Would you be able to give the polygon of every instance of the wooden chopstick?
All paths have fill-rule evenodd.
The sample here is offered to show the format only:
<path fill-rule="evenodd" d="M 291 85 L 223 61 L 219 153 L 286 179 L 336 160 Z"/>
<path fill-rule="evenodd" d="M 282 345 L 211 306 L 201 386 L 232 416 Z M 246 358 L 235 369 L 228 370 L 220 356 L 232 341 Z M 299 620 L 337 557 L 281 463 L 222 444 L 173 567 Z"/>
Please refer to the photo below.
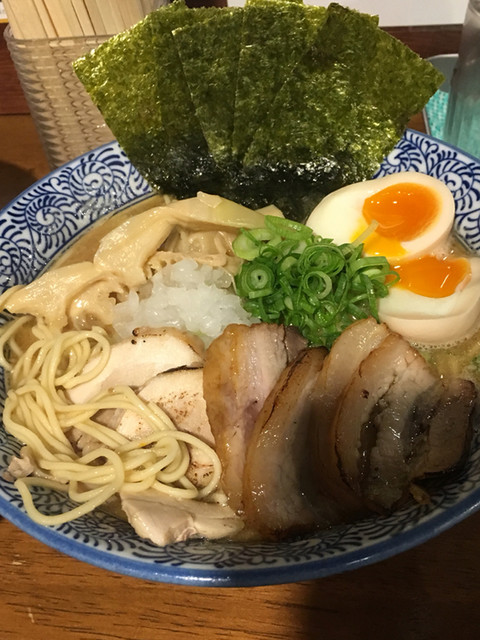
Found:
<path fill-rule="evenodd" d="M 140 0 L 117 0 L 117 6 L 123 21 L 123 29 L 127 29 L 143 19 L 144 15 L 143 8 Z"/>
<path fill-rule="evenodd" d="M 45 38 L 46 34 L 41 20 L 34 3 L 33 0 L 9 0 L 3 3 L 12 29 L 13 35 L 22 39 L 28 39 Z"/>
<path fill-rule="evenodd" d="M 98 2 L 98 8 L 106 30 L 108 34 L 117 34 L 125 29 L 123 21 L 119 12 L 117 9 L 115 0 L 102 0 Z"/>
<path fill-rule="evenodd" d="M 4 6 L 14 37 L 21 39 L 66 38 L 100 35 L 113 35 L 129 28 L 141 20 L 148 14 L 165 4 L 168 0 L 4 0 Z"/>
<path fill-rule="evenodd" d="M 54 38 L 58 36 L 57 32 L 45 4 L 44 0 L 34 0 L 34 2 L 37 12 L 42 23 L 46 38 Z"/>
<path fill-rule="evenodd" d="M 80 25 L 84 36 L 94 36 L 96 33 L 86 6 L 84 0 L 71 0 L 72 5 L 75 12 Z"/>
<path fill-rule="evenodd" d="M 98 6 L 98 0 L 84 0 L 85 5 L 87 10 L 96 35 L 107 35 L 108 33 L 106 29 L 100 12 Z"/>
<path fill-rule="evenodd" d="M 82 29 L 72 5 L 69 0 L 47 0 L 46 5 L 59 37 L 76 37 L 84 35 Z"/>
<path fill-rule="evenodd" d="M 21 28 L 14 10 L 11 5 L 10 0 L 3 0 L 3 4 L 13 36 L 18 39 L 23 39 L 23 34 Z"/>
<path fill-rule="evenodd" d="M 152 12 L 154 7 L 153 0 L 141 0 L 141 2 L 143 9 L 144 15 L 146 15 L 151 12 Z"/>

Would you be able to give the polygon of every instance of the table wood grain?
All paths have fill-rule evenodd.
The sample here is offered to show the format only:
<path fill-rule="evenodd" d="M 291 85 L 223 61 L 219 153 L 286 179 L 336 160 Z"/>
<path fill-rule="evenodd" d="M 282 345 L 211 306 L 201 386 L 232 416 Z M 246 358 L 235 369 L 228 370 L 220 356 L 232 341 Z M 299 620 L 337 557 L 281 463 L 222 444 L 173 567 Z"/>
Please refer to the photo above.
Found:
<path fill-rule="evenodd" d="M 449 530 L 415 548 L 388 559 L 345 573 L 307 582 L 251 588 L 201 588 L 155 583 L 113 573 L 83 563 L 48 547 L 29 536 L 4 519 L 0 519 L 0 640 L 213 640 L 371 640 L 441 640 L 478 638 L 480 624 L 480 513 L 475 513 Z M 47 172 L 48 167 L 30 117 L 26 115 L 0 115 L 0 206 Z M 418 117 L 411 122 L 422 129 L 422 119 Z M 432 45 L 424 40 L 421 48 L 432 50 Z M 441 40 L 436 34 L 437 49 Z"/>

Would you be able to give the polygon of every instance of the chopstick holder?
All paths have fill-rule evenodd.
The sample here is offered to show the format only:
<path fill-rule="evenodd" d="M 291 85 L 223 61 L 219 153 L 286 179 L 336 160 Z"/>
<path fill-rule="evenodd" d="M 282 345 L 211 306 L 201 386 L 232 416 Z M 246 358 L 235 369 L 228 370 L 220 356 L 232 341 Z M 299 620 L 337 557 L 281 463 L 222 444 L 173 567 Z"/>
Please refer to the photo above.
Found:
<path fill-rule="evenodd" d="M 50 165 L 52 169 L 115 138 L 72 69 L 72 62 L 98 46 L 110 37 L 131 27 L 160 6 L 167 4 L 168 0 L 4 0 L 4 6 L 9 23 L 5 32 L 5 38 L 36 127 Z"/>

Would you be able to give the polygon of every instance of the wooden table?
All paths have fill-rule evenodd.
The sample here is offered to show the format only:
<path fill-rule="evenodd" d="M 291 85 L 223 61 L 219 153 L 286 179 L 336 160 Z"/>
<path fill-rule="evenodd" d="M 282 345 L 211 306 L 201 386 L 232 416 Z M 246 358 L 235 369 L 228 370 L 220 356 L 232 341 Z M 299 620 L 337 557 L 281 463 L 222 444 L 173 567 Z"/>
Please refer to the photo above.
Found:
<path fill-rule="evenodd" d="M 47 547 L 24 533 L 5 520 L 0 519 L 0 564 L 2 571 L 0 586 L 0 640 L 191 640 L 195 639 L 304 640 L 324 639 L 333 640 L 437 640 L 478 638 L 480 628 L 480 513 L 476 513 L 439 537 L 393 558 L 343 574 L 309 582 L 253 588 L 199 588 L 158 584 L 111 573 L 82 563 Z M 34 180 L 47 172 L 48 168 L 30 117 L 18 115 L 0 115 L 0 205 L 4 204 Z M 455 51 L 458 43 L 458 29 L 419 31 L 406 28 L 400 35 L 425 55 Z M 4 76 L 0 78 L 1 93 L 5 91 Z M 422 127 L 421 118 L 415 118 L 414 126 Z"/>

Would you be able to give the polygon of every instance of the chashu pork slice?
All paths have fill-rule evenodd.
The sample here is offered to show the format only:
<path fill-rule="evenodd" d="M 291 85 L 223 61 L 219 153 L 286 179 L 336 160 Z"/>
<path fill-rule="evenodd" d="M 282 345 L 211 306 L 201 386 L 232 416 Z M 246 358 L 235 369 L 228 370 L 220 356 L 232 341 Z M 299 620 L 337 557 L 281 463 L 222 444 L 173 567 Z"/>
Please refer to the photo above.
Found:
<path fill-rule="evenodd" d="M 473 404 L 469 384 L 459 386 L 456 393 L 455 386 L 443 381 L 418 352 L 398 334 L 392 333 L 365 358 L 342 395 L 341 402 L 335 417 L 334 428 L 339 467 L 346 482 L 370 507 L 381 510 L 393 508 L 407 496 L 413 480 L 428 473 L 428 459 L 446 458 L 442 471 L 449 469 L 459 458 L 467 443 L 469 428 L 469 418 Z M 440 448 L 434 453 L 431 448 L 442 419 L 434 419 L 436 412 L 445 417 L 452 402 L 459 408 L 458 421 L 450 423 L 451 430 L 446 438 L 438 438 Z M 457 441 L 456 451 L 453 456 L 439 449 Z M 467 410 L 461 407 L 468 396 Z"/>
<path fill-rule="evenodd" d="M 335 498 L 345 520 L 355 519 L 365 514 L 365 507 L 361 499 L 346 482 L 340 470 L 336 446 L 335 416 L 341 404 L 343 394 L 365 358 L 384 341 L 390 333 L 385 324 L 379 323 L 372 317 L 358 321 L 349 326 L 335 341 L 326 359 L 319 375 L 314 402 L 315 407 L 312 419 L 315 423 L 315 447 L 317 458 L 319 481 L 322 492 Z M 348 407 L 344 408 L 348 412 Z"/>
<path fill-rule="evenodd" d="M 461 462 L 468 451 L 472 435 L 472 420 L 477 398 L 477 392 L 472 381 L 458 378 L 446 379 L 442 378 L 431 392 L 429 400 L 421 413 L 417 407 L 415 426 L 415 456 L 411 455 L 412 477 L 419 478 L 429 474 L 440 473 L 455 467 Z"/>
<path fill-rule="evenodd" d="M 294 329 L 274 324 L 259 323 L 250 326 L 237 324 L 229 325 L 220 336 L 213 341 L 207 350 L 204 367 L 204 393 L 208 416 L 216 444 L 216 450 L 222 464 L 222 487 L 228 498 L 229 504 L 235 512 L 242 511 L 243 477 L 246 452 L 256 419 L 265 401 L 284 369 L 307 344 Z"/>
<path fill-rule="evenodd" d="M 247 525 L 263 538 L 276 538 L 309 530 L 316 526 L 326 527 L 338 521 L 338 511 L 334 500 L 318 493 L 318 469 L 315 457 L 314 434 L 312 427 L 312 409 L 315 390 L 327 351 L 323 348 L 312 348 L 303 351 L 283 372 L 259 414 L 249 443 L 244 474 L 244 507 Z"/>
<path fill-rule="evenodd" d="M 361 485 L 368 470 L 368 462 L 370 451 L 375 445 L 378 429 L 382 419 L 389 420 L 389 413 L 397 413 L 396 424 L 392 423 L 391 428 L 396 428 L 398 436 L 396 444 L 401 448 L 400 434 L 403 427 L 400 422 L 410 413 L 415 398 L 430 387 L 435 382 L 436 377 L 419 353 L 397 334 L 390 334 L 377 349 L 373 350 L 363 361 L 342 395 L 341 403 L 334 424 L 337 451 L 343 476 L 356 493 L 361 494 Z M 394 386 L 398 379 L 400 386 Z M 392 403 L 389 407 L 389 394 Z"/>

